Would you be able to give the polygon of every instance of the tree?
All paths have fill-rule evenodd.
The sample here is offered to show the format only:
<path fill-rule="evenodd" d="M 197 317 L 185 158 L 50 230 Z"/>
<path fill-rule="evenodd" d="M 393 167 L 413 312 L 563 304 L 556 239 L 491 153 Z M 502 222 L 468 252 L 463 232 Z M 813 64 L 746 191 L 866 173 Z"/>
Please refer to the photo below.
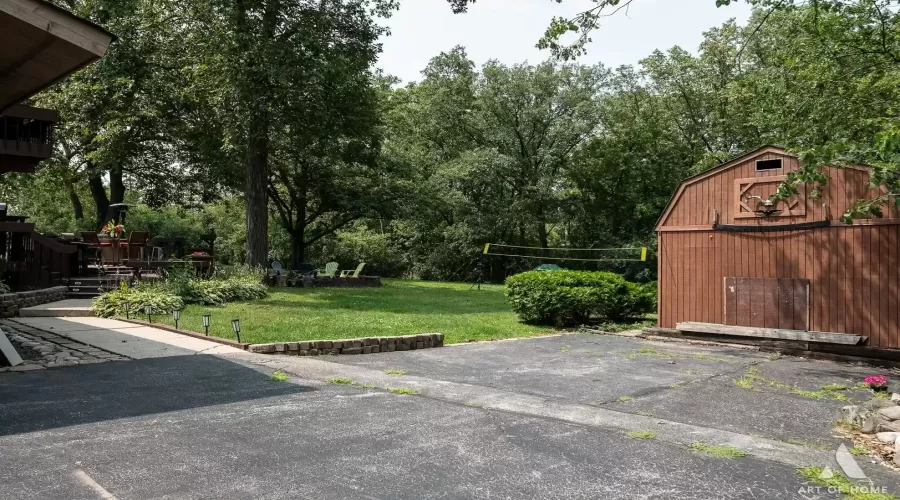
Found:
<path fill-rule="evenodd" d="M 59 110 L 62 121 L 57 133 L 58 154 L 54 161 L 73 208 L 76 220 L 83 217 L 82 203 L 73 185 L 86 177 L 95 208 L 94 225 L 98 228 L 117 214 L 108 205 L 123 202 L 128 182 L 147 182 L 175 176 L 166 128 L 174 119 L 176 76 L 170 62 L 178 56 L 168 11 L 164 3 L 144 0 L 110 0 L 99 2 L 80 0 L 58 0 L 56 3 L 78 15 L 103 25 L 115 32 L 118 38 L 102 61 L 79 72 L 36 97 L 34 104 Z M 109 178 L 109 193 L 104 185 L 104 177 Z"/>
<path fill-rule="evenodd" d="M 394 220 L 403 254 L 421 263 L 424 275 L 448 278 L 474 258 L 475 250 L 488 241 L 547 246 L 561 238 L 558 233 L 569 194 L 564 188 L 566 172 L 578 152 L 595 132 L 600 121 L 600 103 L 609 75 L 603 67 L 553 64 L 505 66 L 491 61 L 478 72 L 462 47 L 433 58 L 424 72 L 423 82 L 395 91 L 389 110 L 384 155 L 408 169 L 413 177 L 400 201 L 399 217 Z"/>
<path fill-rule="evenodd" d="M 378 31 L 369 16 L 377 14 L 387 16 L 394 7 L 393 0 L 314 1 L 310 0 L 211 0 L 183 6 L 191 23 L 189 30 L 194 35 L 196 64 L 204 70 L 197 76 L 205 81 L 197 86 L 208 89 L 215 97 L 205 104 L 214 108 L 207 116 L 215 116 L 222 125 L 225 136 L 222 147 L 231 150 L 222 166 L 221 177 L 244 192 L 246 210 L 247 264 L 267 265 L 269 196 L 273 191 L 270 179 L 279 175 L 272 167 L 275 160 L 281 169 L 296 158 L 278 149 L 290 145 L 285 139 L 289 137 L 300 140 L 304 127 L 314 127 L 316 123 L 299 121 L 305 117 L 318 120 L 326 117 L 321 108 L 322 89 L 333 82 L 323 79 L 321 72 L 329 69 L 328 64 L 346 67 L 338 58 L 358 56 L 353 51 L 363 51 L 362 60 L 372 60 Z M 196 148 L 196 159 L 215 157 L 215 140 L 204 139 L 206 146 Z M 243 165 L 237 168 L 228 162 L 227 158 L 243 158 Z M 310 148 L 326 148 L 320 144 L 309 143 Z"/>

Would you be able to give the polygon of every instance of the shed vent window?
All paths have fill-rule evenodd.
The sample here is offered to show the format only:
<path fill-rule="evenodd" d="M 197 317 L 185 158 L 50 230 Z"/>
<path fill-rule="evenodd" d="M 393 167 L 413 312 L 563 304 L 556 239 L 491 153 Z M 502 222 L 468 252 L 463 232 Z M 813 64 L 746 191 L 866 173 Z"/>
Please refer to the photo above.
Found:
<path fill-rule="evenodd" d="M 760 160 L 756 162 L 756 170 L 759 171 L 777 170 L 782 168 L 782 159 L 773 159 L 771 160 Z"/>

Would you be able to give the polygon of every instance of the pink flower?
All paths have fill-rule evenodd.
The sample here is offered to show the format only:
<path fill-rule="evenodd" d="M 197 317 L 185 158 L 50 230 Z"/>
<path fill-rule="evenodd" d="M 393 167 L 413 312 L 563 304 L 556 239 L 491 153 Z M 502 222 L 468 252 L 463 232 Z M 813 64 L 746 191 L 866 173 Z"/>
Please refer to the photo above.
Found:
<path fill-rule="evenodd" d="M 880 375 L 875 375 L 873 376 L 869 376 L 865 377 L 864 382 L 868 385 L 872 387 L 883 387 L 888 384 L 888 380 L 886 376 Z"/>

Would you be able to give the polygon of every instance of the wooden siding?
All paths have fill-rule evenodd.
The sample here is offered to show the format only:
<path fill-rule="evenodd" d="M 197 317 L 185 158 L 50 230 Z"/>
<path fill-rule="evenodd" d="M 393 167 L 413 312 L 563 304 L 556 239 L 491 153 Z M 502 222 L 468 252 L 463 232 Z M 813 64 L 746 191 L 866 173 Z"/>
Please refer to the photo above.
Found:
<path fill-rule="evenodd" d="M 900 348 L 900 224 L 836 226 L 798 231 L 776 231 L 759 233 L 710 231 L 659 232 L 659 327 L 674 328 L 677 322 L 726 323 L 724 303 L 724 280 L 729 277 L 809 279 L 809 330 L 867 335 L 871 346 Z"/>
<path fill-rule="evenodd" d="M 724 312 L 726 325 L 794 330 L 808 330 L 809 320 L 809 281 L 805 279 L 777 278 L 725 277 L 724 282 Z"/>
<path fill-rule="evenodd" d="M 738 217 L 738 201 L 735 186 L 737 180 L 781 176 L 800 168 L 796 157 L 775 152 L 770 149 L 765 152 L 746 158 L 732 166 L 686 182 L 679 190 L 669 209 L 660 222 L 660 228 L 676 228 L 709 225 L 713 224 L 713 212 L 717 210 L 720 224 L 752 224 L 759 225 L 817 221 L 826 219 L 823 204 L 827 205 L 831 220 L 836 220 L 848 209 L 855 200 L 880 195 L 880 190 L 868 188 L 869 172 L 863 167 L 834 168 L 828 166 L 825 170 L 831 181 L 823 189 L 821 199 L 815 200 L 806 195 L 799 201 L 805 205 L 805 215 L 756 218 Z M 756 160 L 782 159 L 783 168 L 779 170 L 756 171 Z M 754 187 L 751 193 L 767 197 L 774 193 L 778 183 L 772 182 Z M 885 217 L 890 218 L 900 217 L 898 209 L 892 208 L 885 211 Z"/>

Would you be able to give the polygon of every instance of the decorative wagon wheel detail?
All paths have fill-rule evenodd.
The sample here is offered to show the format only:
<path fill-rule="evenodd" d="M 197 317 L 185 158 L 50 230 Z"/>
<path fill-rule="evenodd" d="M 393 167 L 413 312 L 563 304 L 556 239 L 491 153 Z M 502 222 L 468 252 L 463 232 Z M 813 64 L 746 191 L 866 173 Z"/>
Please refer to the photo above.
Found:
<path fill-rule="evenodd" d="M 805 203 L 800 202 L 805 199 L 805 186 L 800 186 L 798 197 L 793 197 L 787 200 L 776 201 L 758 194 L 754 194 L 750 191 L 758 185 L 779 183 L 784 180 L 784 176 L 771 176 L 762 178 L 735 179 L 736 197 L 735 218 L 780 217 L 802 216 L 806 214 Z"/>

